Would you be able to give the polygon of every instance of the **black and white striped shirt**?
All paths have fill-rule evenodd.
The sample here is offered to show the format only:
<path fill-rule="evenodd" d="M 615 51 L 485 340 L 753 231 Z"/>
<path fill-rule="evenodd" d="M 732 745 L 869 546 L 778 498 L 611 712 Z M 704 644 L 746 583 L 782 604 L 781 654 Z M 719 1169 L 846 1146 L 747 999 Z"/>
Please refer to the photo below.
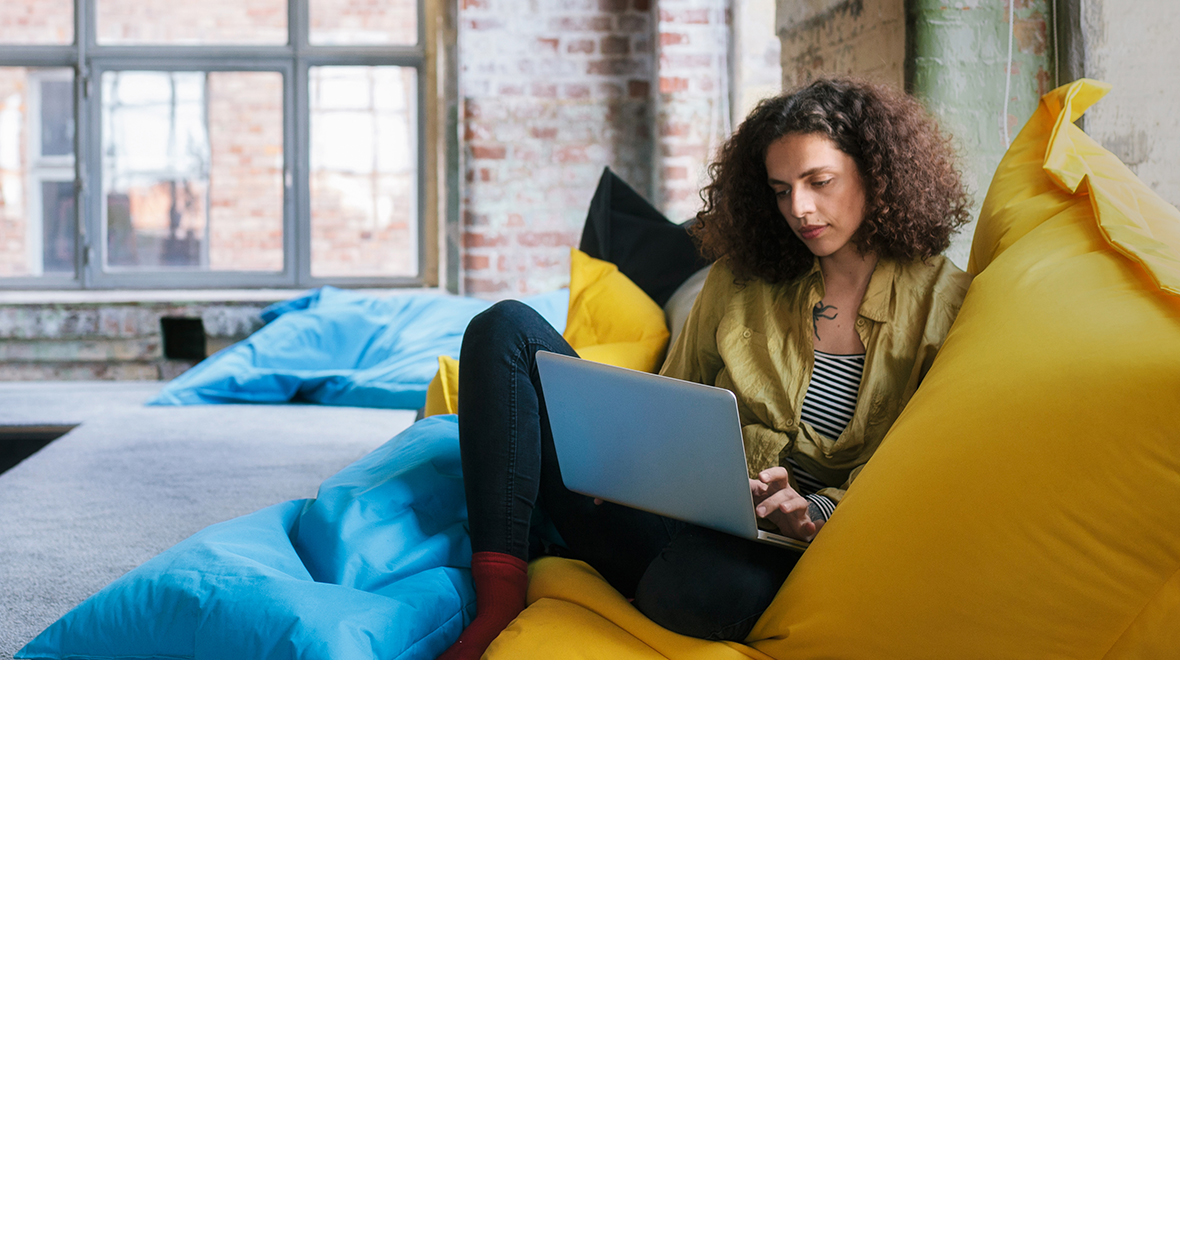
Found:
<path fill-rule="evenodd" d="M 802 404 L 799 420 L 829 439 L 837 439 L 852 418 L 863 374 L 865 355 L 838 355 L 816 351 L 813 374 Z M 828 497 L 811 494 L 829 485 L 808 471 L 797 457 L 788 457 L 788 465 L 801 494 L 809 498 L 809 511 L 813 520 L 829 519 L 836 504 Z"/>

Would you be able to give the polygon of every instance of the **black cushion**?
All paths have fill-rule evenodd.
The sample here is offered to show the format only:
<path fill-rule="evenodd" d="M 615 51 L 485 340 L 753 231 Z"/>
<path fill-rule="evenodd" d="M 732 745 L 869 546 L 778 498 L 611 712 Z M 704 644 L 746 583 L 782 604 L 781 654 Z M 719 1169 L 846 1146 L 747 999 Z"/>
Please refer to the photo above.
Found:
<path fill-rule="evenodd" d="M 579 247 L 591 257 L 611 262 L 662 307 L 688 277 L 709 264 L 709 260 L 701 256 L 687 230 L 691 220 L 681 224 L 673 223 L 607 167 L 603 173 L 591 202 Z"/>

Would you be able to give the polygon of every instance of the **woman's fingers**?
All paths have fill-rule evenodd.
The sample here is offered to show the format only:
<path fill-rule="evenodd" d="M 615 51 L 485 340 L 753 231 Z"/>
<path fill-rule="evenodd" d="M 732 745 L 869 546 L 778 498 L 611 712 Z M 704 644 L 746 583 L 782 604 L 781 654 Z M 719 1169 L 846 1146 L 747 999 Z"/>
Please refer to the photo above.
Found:
<path fill-rule="evenodd" d="M 781 533 L 808 542 L 816 535 L 818 528 L 810 518 L 808 501 L 791 487 L 787 470 L 781 467 L 772 467 L 761 472 L 756 479 L 751 479 L 751 489 L 756 498 L 761 497 L 755 508 L 756 515 L 761 518 L 769 518 Z"/>
<path fill-rule="evenodd" d="M 771 519 L 780 532 L 790 537 L 806 542 L 810 542 L 818 531 L 816 526 L 805 511 L 786 514 L 776 512 L 771 514 Z"/>
<path fill-rule="evenodd" d="M 761 472 L 756 479 L 751 479 L 751 489 L 755 498 L 767 502 L 781 494 L 793 495 L 796 493 L 790 488 L 789 475 L 783 467 L 771 467 Z M 765 517 L 766 513 L 760 507 L 758 515 Z"/>
<path fill-rule="evenodd" d="M 773 512 L 779 512 L 785 514 L 801 511 L 806 511 L 808 506 L 807 500 L 789 488 L 785 488 L 765 497 L 757 506 L 756 511 L 758 516 L 765 517 Z"/>

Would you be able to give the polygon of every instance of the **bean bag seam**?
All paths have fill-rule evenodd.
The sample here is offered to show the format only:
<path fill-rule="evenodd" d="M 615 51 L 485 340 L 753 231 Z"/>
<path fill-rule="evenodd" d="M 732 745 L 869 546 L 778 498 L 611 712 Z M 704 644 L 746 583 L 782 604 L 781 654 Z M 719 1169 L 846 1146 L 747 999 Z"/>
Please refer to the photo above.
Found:
<path fill-rule="evenodd" d="M 1110 644 L 1101 658 L 1109 658 L 1111 653 L 1138 621 L 1157 598 L 1180 573 L 1180 566 L 1177 566 L 1161 583 L 1155 591 L 1146 598 L 1142 605 Z"/>

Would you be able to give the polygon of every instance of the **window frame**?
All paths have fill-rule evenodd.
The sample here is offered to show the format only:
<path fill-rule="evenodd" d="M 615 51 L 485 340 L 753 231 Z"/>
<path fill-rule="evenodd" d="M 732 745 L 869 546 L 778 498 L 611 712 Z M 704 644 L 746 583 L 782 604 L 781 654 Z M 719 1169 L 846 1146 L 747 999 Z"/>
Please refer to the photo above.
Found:
<path fill-rule="evenodd" d="M 435 67 L 427 51 L 426 35 L 433 0 L 417 0 L 417 42 L 413 46 L 312 44 L 309 40 L 309 0 L 287 0 L 288 34 L 287 44 L 128 45 L 97 42 L 97 0 L 74 0 L 75 39 L 72 45 L 0 44 L 0 66 L 38 70 L 69 67 L 74 73 L 75 158 L 75 272 L 0 277 L 0 289 L 46 290 L 263 289 L 313 288 L 328 284 L 344 287 L 422 287 L 434 278 L 437 261 L 435 230 L 429 227 L 430 191 L 436 172 L 435 152 L 428 138 L 432 126 Z M 133 268 L 103 271 L 102 126 L 101 78 L 104 71 L 280 71 L 283 82 L 283 216 L 284 258 L 282 271 L 216 271 L 184 267 L 140 271 Z M 415 68 L 417 84 L 417 274 L 402 276 L 312 276 L 311 254 L 309 70 L 320 65 L 394 66 Z"/>

